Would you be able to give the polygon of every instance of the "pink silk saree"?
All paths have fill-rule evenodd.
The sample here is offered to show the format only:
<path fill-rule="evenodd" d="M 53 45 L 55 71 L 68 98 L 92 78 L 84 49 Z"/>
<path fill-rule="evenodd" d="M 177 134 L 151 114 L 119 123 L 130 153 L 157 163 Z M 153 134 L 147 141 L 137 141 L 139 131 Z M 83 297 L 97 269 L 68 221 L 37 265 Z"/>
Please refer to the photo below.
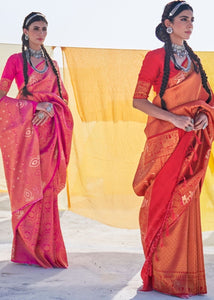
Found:
<path fill-rule="evenodd" d="M 0 100 L 0 142 L 8 190 L 11 203 L 13 232 L 14 234 L 11 260 L 14 262 L 38 265 L 45 268 L 60 267 L 66 268 L 68 265 L 66 252 L 60 227 L 57 200 L 58 193 L 64 188 L 66 179 L 66 168 L 68 164 L 72 137 L 73 121 L 71 113 L 67 105 L 58 95 L 58 89 L 56 77 L 50 66 L 45 74 L 40 74 L 30 69 L 29 77 L 28 90 L 33 94 L 25 99 L 19 94 L 16 99 L 5 96 Z M 32 119 L 35 111 L 37 103 L 42 101 L 49 102 L 53 104 L 55 115 L 51 118 L 42 126 L 32 126 Z M 7 90 L 10 85 L 10 80 L 2 77 L 0 85 L 0 89 Z M 63 97 L 67 98 L 66 92 L 62 83 L 62 87 Z M 41 62 L 36 68 L 43 69 L 45 63 Z M 20 90 L 23 85 L 20 81 L 19 77 L 17 84 Z M 18 57 L 16 67 L 20 65 L 21 57 Z M 22 68 L 19 74 L 22 74 Z M 8 63 L 6 67 L 10 67 Z"/>

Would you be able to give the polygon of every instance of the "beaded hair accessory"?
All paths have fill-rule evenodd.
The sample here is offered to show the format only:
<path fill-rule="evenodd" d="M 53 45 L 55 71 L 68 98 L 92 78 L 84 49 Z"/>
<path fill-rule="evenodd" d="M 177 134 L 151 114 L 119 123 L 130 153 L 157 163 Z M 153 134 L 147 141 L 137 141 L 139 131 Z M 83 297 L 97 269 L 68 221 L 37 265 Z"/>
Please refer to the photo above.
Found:
<path fill-rule="evenodd" d="M 172 17 L 180 7 L 182 5 L 187 4 L 185 1 L 183 2 L 181 2 L 176 5 L 171 11 L 169 14 L 169 17 Z"/>
<path fill-rule="evenodd" d="M 40 16 L 44 18 L 45 20 L 45 16 L 44 15 L 40 13 L 37 13 L 27 19 L 25 23 L 25 26 L 27 26 L 32 19 L 38 16 Z"/>

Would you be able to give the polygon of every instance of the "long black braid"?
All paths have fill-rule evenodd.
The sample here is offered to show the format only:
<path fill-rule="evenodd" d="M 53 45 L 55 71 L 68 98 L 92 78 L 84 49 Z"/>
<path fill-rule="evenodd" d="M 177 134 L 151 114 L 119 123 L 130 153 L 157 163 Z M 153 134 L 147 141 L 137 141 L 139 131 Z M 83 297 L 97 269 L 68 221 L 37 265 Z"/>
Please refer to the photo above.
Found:
<path fill-rule="evenodd" d="M 23 66 L 24 82 L 24 86 L 22 90 L 22 95 L 25 96 L 32 95 L 28 90 L 27 86 L 29 78 L 28 75 L 28 67 L 27 52 L 29 48 L 29 40 L 27 39 L 25 34 L 23 32 L 22 39 L 22 48 Z M 23 24 L 23 30 L 24 28 L 28 29 L 30 25 L 34 22 L 38 21 L 42 21 L 46 23 L 48 26 L 48 23 L 44 15 L 38 12 L 33 12 L 26 16 L 26 17 Z M 41 47 L 45 56 L 46 57 L 47 57 L 53 71 L 57 78 L 57 82 L 58 86 L 59 95 L 63 100 L 62 92 L 59 75 L 57 70 L 51 58 L 43 45 Z"/>
<path fill-rule="evenodd" d="M 27 87 L 28 81 L 29 78 L 28 77 L 28 66 L 27 62 L 26 49 L 30 48 L 29 47 L 29 44 L 27 40 L 24 41 L 26 42 L 22 44 L 22 52 L 23 62 L 23 66 L 24 82 L 25 84 L 22 90 L 22 95 L 24 96 L 33 95 L 28 91 Z"/>
<path fill-rule="evenodd" d="M 51 66 L 53 71 L 57 78 L 58 89 L 60 97 L 63 99 L 61 86 L 60 79 L 57 68 L 55 66 L 53 60 L 52 60 L 44 46 L 42 45 L 41 47 L 43 51 L 45 56 L 47 57 L 49 62 Z"/>
<path fill-rule="evenodd" d="M 168 38 L 165 43 L 165 50 L 166 52 L 164 62 L 164 74 L 162 80 L 162 82 L 159 94 L 161 99 L 161 107 L 165 110 L 167 110 L 167 108 L 165 100 L 164 101 L 163 96 L 165 92 L 167 85 L 169 77 L 170 69 L 170 63 L 171 51 L 170 51 L 172 47 L 170 42 Z"/>
<path fill-rule="evenodd" d="M 172 43 L 169 35 L 166 31 L 166 27 L 164 23 L 165 20 L 168 19 L 173 22 L 174 17 L 184 10 L 189 10 L 193 11 L 192 7 L 184 1 L 173 1 L 166 5 L 162 17 L 162 21 L 156 28 L 156 35 L 158 39 L 164 42 L 165 53 L 164 68 L 162 82 L 159 94 L 161 99 L 161 107 L 165 110 L 167 110 L 167 106 L 165 101 L 163 98 L 165 91 L 167 87 L 170 71 L 170 59 L 172 59 L 175 65 L 175 68 L 179 69 L 177 66 L 174 54 L 172 48 Z M 209 103 L 211 99 L 211 92 L 208 86 L 207 81 L 207 77 L 199 58 L 188 45 L 185 40 L 184 44 L 187 51 L 193 64 L 195 72 L 200 72 L 202 81 L 202 85 L 209 95 L 209 96 L 206 102 Z M 169 16 L 169 14 L 180 2 L 184 2 L 184 4 L 179 7 L 173 15 L 174 16 Z"/>
<path fill-rule="evenodd" d="M 190 57 L 192 61 L 197 63 L 197 66 L 194 65 L 194 66 L 196 69 L 198 65 L 199 71 L 201 76 L 202 84 L 204 88 L 209 95 L 208 100 L 207 98 L 206 103 L 209 103 L 211 100 L 212 96 L 211 91 L 208 85 L 207 75 L 206 74 L 204 70 L 199 57 L 195 54 L 191 48 L 187 43 L 185 40 L 184 43 L 186 50 L 187 50 Z"/>

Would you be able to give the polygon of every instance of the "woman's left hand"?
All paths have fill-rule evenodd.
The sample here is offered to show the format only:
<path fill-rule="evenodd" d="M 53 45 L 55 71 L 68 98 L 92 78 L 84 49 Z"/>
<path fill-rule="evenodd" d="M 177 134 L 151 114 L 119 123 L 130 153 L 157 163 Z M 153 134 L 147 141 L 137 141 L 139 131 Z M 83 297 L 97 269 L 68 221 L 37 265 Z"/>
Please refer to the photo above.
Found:
<path fill-rule="evenodd" d="M 36 110 L 40 110 L 45 112 L 46 113 L 51 117 L 55 116 L 54 115 L 54 111 L 53 104 L 49 102 L 39 102 L 36 107 Z"/>
<path fill-rule="evenodd" d="M 208 125 L 208 118 L 206 114 L 202 112 L 201 112 L 197 115 L 196 116 L 194 122 L 194 130 L 198 130 L 205 129 Z"/>
<path fill-rule="evenodd" d="M 32 120 L 32 124 L 38 126 L 38 125 L 42 125 L 51 117 L 48 114 L 43 111 L 38 110 L 40 111 L 36 111 Z"/>
<path fill-rule="evenodd" d="M 48 119 L 53 117 L 54 115 L 54 111 L 53 104 L 49 102 L 39 102 L 36 107 L 36 112 L 32 120 L 33 125 L 39 126 L 37 125 L 43 125 Z"/>

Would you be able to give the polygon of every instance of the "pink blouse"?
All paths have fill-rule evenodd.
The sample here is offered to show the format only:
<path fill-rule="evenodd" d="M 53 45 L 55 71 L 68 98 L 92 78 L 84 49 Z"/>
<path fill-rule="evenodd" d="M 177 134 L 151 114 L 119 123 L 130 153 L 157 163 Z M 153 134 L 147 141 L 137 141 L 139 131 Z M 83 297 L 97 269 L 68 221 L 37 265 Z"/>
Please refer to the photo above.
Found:
<path fill-rule="evenodd" d="M 22 53 L 17 53 L 10 56 L 7 61 L 1 77 L 0 84 L 0 90 L 2 90 L 6 92 L 6 94 L 9 90 L 11 86 L 13 80 L 15 79 L 17 86 L 19 90 L 22 88 L 24 82 L 23 65 L 23 60 Z M 30 76 L 34 70 L 33 69 L 29 63 L 28 64 L 28 76 Z M 58 65 L 55 60 L 54 62 L 55 66 L 59 72 Z M 42 61 L 36 66 L 38 67 L 44 61 Z"/>
<path fill-rule="evenodd" d="M 9 57 L 6 64 L 1 77 L 0 84 L 0 90 L 2 90 L 6 92 L 8 92 L 12 83 L 13 80 L 15 79 L 18 89 L 20 89 L 24 81 L 23 68 L 23 62 L 22 53 L 17 53 L 19 54 L 14 54 Z"/>

